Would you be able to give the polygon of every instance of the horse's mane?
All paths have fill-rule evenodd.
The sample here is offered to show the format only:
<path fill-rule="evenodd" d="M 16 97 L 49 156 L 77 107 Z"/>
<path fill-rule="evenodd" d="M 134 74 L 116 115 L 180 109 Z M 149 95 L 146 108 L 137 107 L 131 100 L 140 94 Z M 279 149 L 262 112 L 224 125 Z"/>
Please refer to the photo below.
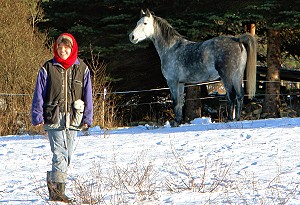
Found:
<path fill-rule="evenodd" d="M 157 26 L 159 27 L 161 31 L 162 37 L 165 41 L 166 44 L 170 44 L 172 40 L 179 38 L 182 38 L 182 35 L 177 32 L 166 20 L 160 17 L 156 16 L 153 15 L 154 19 L 155 26 Z"/>

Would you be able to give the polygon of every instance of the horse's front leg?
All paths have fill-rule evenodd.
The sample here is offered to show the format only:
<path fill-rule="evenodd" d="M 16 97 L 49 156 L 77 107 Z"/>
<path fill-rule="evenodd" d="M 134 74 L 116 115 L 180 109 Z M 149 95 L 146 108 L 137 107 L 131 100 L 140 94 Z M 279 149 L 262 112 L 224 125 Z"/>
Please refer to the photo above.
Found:
<path fill-rule="evenodd" d="M 169 86 L 173 102 L 174 112 L 175 116 L 174 121 L 172 124 L 172 126 L 179 126 L 182 122 L 182 117 L 183 119 L 182 112 L 182 108 L 184 104 L 184 85 L 183 83 L 175 82 L 168 82 L 168 86 Z"/>

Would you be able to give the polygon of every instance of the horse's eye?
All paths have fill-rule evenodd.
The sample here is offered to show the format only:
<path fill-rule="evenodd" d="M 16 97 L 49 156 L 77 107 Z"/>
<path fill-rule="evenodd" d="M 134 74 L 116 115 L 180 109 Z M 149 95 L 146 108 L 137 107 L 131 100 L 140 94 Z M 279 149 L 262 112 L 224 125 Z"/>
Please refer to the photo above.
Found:
<path fill-rule="evenodd" d="M 144 25 L 147 25 L 147 22 L 144 22 Z"/>

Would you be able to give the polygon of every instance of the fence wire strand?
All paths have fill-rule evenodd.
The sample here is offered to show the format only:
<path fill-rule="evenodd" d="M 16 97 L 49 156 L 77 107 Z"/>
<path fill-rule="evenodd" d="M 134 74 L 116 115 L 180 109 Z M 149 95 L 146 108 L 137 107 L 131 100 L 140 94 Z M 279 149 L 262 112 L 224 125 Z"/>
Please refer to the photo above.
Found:
<path fill-rule="evenodd" d="M 104 95 L 123 94 L 127 94 L 138 93 L 149 92 L 160 91 L 169 90 L 168 86 L 167 88 L 158 88 L 143 90 L 119 91 L 107 93 L 108 92 L 101 92 L 95 94 L 97 95 Z M 162 102 L 156 101 L 158 102 L 138 103 L 126 104 L 118 105 L 116 105 L 120 107 L 129 106 L 147 105 L 156 104 L 161 104 L 172 103 L 172 100 L 169 99 Z M 226 95 L 220 94 L 216 94 L 218 95 L 211 95 L 206 97 L 185 99 L 187 100 L 185 101 L 200 100 L 204 100 L 224 97 Z M 223 81 L 219 80 L 215 80 L 217 81 L 212 81 L 208 82 L 193 84 L 185 85 L 184 88 L 191 87 L 205 85 L 210 85 L 220 83 Z M 28 94 L 8 93 L 0 93 L 0 96 L 32 96 L 32 94 Z M 275 96 L 279 95 L 280 96 L 290 96 L 290 94 L 257 94 L 254 96 L 264 96 L 268 95 Z M 270 81 L 260 80 L 257 82 L 262 83 L 281 83 L 281 81 Z M 298 83 L 300 82 L 298 82 L 288 81 L 289 84 Z M 300 93 L 293 93 L 293 95 L 300 95 Z M 248 96 L 246 93 L 244 96 Z M 244 82 L 246 81 L 245 79 Z"/>

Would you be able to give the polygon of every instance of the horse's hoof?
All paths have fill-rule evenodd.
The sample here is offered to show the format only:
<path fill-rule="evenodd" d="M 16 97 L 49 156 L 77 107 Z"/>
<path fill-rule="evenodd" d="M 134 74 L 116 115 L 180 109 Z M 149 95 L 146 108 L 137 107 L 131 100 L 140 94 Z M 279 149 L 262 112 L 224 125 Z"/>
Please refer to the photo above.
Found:
<path fill-rule="evenodd" d="M 229 117 L 228 117 L 226 118 L 225 119 L 225 123 L 233 122 L 235 120 Z"/>
<path fill-rule="evenodd" d="M 180 124 L 174 120 L 170 123 L 171 127 L 179 127 Z"/>
<path fill-rule="evenodd" d="M 232 122 L 236 122 L 241 120 L 239 119 L 235 119 L 237 118 L 231 119 L 232 118 L 227 118 L 226 120 L 225 118 L 225 123 Z"/>

